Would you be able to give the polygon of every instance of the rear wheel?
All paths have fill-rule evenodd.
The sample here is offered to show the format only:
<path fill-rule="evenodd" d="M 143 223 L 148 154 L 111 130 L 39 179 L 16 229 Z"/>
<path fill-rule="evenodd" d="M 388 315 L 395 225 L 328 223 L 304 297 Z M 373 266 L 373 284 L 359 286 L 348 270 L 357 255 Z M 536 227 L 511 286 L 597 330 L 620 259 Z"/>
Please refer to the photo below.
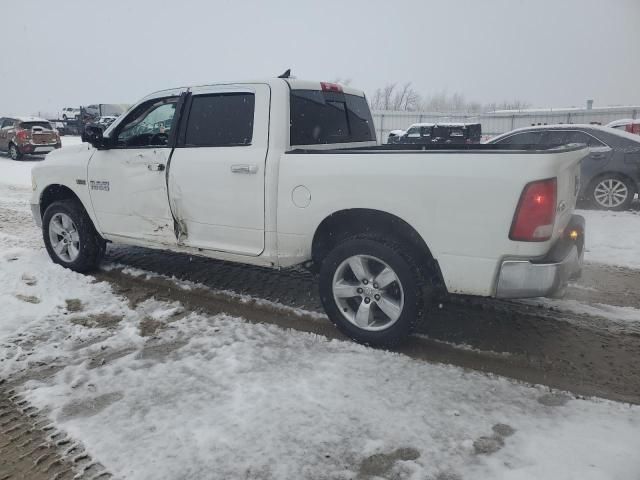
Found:
<path fill-rule="evenodd" d="M 9 146 L 9 155 L 11 159 L 16 160 L 20 160 L 23 156 L 18 150 L 16 145 L 12 143 Z"/>
<path fill-rule="evenodd" d="M 423 280 L 414 260 L 400 244 L 378 236 L 353 236 L 338 244 L 328 255 L 322 263 L 320 274 L 320 294 L 323 305 L 329 317 L 339 330 L 357 342 L 378 346 L 394 346 L 406 338 L 415 328 L 424 306 Z"/>
<path fill-rule="evenodd" d="M 629 207 L 635 195 L 635 189 L 631 182 L 623 177 L 615 175 L 608 175 L 598 179 L 593 183 L 591 191 L 591 199 L 594 206 L 599 209 L 608 210 L 625 210 Z"/>
<path fill-rule="evenodd" d="M 95 269 L 99 263 L 105 251 L 105 242 L 96 231 L 91 220 L 81 205 L 76 200 L 64 200 L 52 203 L 46 210 L 43 219 L 43 237 L 46 248 L 53 261 L 67 268 L 80 272 L 85 272 Z"/>

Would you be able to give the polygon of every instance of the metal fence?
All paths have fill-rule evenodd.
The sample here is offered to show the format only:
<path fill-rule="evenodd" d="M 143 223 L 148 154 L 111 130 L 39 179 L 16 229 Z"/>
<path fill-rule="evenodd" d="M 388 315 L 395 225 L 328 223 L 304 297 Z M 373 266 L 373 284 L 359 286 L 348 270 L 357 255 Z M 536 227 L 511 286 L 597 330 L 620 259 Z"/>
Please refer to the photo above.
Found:
<path fill-rule="evenodd" d="M 597 123 L 603 125 L 615 120 L 626 118 L 637 118 L 640 114 L 640 106 L 622 106 L 620 107 L 596 107 L 589 109 L 570 108 L 558 109 L 534 109 L 501 111 L 479 114 L 425 112 L 383 111 L 373 111 L 373 118 L 379 142 L 386 143 L 390 130 L 405 130 L 413 123 L 464 122 L 481 122 L 483 135 L 494 136 L 518 128 L 540 124 L 559 124 Z"/>

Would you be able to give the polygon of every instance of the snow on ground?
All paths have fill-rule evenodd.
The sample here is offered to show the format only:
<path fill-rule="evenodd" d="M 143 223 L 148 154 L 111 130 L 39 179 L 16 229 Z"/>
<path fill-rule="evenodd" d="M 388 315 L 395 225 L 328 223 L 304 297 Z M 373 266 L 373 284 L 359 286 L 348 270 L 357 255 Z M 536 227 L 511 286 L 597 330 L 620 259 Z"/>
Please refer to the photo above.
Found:
<path fill-rule="evenodd" d="M 609 321 L 627 323 L 636 323 L 640 324 L 640 310 L 632 307 L 627 307 L 612 305 L 608 305 L 600 303 L 588 304 L 570 299 L 536 298 L 532 299 L 519 300 L 519 302 L 531 305 L 541 305 L 548 308 L 554 308 L 563 311 L 571 312 L 592 317 L 600 317 Z"/>
<path fill-rule="evenodd" d="M 107 285 L 55 266 L 40 252 L 16 248 L 1 255 L 0 300 L 6 307 L 1 336 L 0 363 L 3 375 L 42 362 L 66 366 L 48 381 L 32 380 L 25 386 L 25 397 L 52 418 L 56 425 L 83 443 L 91 455 L 119 477 L 131 479 L 220 478 L 355 478 L 369 478 L 365 472 L 374 471 L 382 478 L 490 478 L 523 479 L 552 478 L 627 479 L 640 474 L 640 408 L 606 401 L 581 399 L 450 366 L 433 365 L 392 353 L 266 325 L 256 325 L 224 315 L 209 316 L 184 312 L 180 306 L 148 299 L 132 310 L 123 299 L 113 294 Z M 151 338 L 141 336 L 141 325 L 153 319 L 158 329 Z"/>
<path fill-rule="evenodd" d="M 39 155 L 31 156 L 26 156 L 20 161 L 15 161 L 8 157 L 5 153 L 0 153 L 0 184 L 6 184 L 31 187 L 31 168 L 39 162 L 43 160 L 44 156 Z M 62 147 L 81 143 L 80 136 L 61 136 Z"/>
<path fill-rule="evenodd" d="M 640 269 L 640 212 L 636 211 L 630 212 L 619 212 L 582 210 L 577 212 L 586 218 L 586 242 L 585 261 L 625 267 L 633 269 Z"/>

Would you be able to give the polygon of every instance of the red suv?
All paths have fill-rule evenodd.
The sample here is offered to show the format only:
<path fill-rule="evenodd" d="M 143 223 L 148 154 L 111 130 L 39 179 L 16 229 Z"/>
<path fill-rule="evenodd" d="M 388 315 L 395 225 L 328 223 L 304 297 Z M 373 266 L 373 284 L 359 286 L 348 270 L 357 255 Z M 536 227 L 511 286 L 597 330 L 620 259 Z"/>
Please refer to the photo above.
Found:
<path fill-rule="evenodd" d="M 0 119 L 0 151 L 6 151 L 13 160 L 19 160 L 26 154 L 38 154 L 47 153 L 62 146 L 59 135 L 57 131 L 49 121 L 34 117 L 4 117 Z"/>

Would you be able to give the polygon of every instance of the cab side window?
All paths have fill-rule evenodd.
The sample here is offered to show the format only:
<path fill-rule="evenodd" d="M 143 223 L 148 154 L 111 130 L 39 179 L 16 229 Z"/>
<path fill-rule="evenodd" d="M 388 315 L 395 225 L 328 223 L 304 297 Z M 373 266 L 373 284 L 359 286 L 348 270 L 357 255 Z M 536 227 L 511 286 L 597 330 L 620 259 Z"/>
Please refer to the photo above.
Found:
<path fill-rule="evenodd" d="M 184 146 L 191 147 L 241 146 L 251 144 L 253 136 L 255 97 L 253 93 L 235 92 L 231 93 L 204 95 L 197 95 L 192 98 L 191 105 L 184 135 Z"/>
<path fill-rule="evenodd" d="M 136 108 L 128 117 L 118 129 L 116 136 L 116 146 L 123 148 L 156 147 L 168 146 L 169 140 L 169 136 L 171 132 L 177 104 L 177 97 L 173 97 L 153 101 L 143 104 Z"/>

